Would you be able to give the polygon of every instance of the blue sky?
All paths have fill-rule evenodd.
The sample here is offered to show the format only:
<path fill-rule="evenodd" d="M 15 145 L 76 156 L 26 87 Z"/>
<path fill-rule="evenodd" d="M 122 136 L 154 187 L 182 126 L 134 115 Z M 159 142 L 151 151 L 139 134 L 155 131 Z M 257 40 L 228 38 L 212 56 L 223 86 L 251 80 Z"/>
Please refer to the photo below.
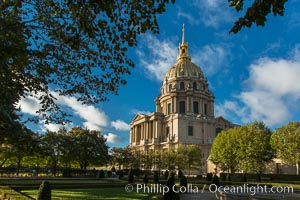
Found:
<path fill-rule="evenodd" d="M 138 47 L 131 48 L 128 53 L 129 57 L 134 60 L 136 66 L 127 77 L 128 84 L 120 88 L 118 96 L 113 95 L 109 96 L 110 101 L 91 106 L 82 105 L 73 98 L 69 97 L 58 97 L 58 104 L 62 105 L 72 116 L 72 123 L 67 125 L 67 129 L 73 126 L 80 126 L 90 129 L 100 130 L 107 138 L 107 142 L 110 147 L 128 145 L 130 122 L 137 112 L 150 113 L 155 111 L 155 105 L 154 100 L 159 93 L 162 80 L 167 70 L 175 63 L 178 52 L 178 45 L 181 41 L 182 24 L 185 24 L 185 33 L 192 61 L 201 68 L 208 80 L 210 89 L 215 94 L 215 116 L 222 116 L 234 123 L 241 124 L 251 123 L 255 120 L 262 120 L 272 129 L 279 127 L 291 121 L 299 120 L 300 116 L 299 110 L 300 88 L 299 80 L 300 70 L 300 15 L 298 11 L 300 7 L 299 0 L 292 0 L 287 2 L 285 16 L 281 17 L 269 16 L 265 27 L 259 27 L 253 26 L 249 29 L 245 28 L 237 34 L 229 34 L 230 29 L 240 14 L 228 6 L 227 1 L 221 0 L 179 0 L 174 4 L 169 5 L 166 12 L 158 17 L 158 21 L 160 28 L 160 35 L 155 35 L 148 33 L 139 37 L 138 42 Z M 21 99 L 20 105 L 23 113 L 34 115 L 39 103 L 33 98 Z M 34 127 L 34 131 L 43 132 L 47 129 L 54 131 L 58 130 L 59 126 L 54 124 L 46 125 L 42 122 Z"/>

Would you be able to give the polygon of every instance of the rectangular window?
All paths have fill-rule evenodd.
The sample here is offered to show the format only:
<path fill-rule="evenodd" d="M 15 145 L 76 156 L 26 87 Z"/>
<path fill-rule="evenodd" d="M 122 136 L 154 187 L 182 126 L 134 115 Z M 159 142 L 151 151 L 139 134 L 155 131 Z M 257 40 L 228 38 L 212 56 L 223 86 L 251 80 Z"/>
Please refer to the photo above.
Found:
<path fill-rule="evenodd" d="M 167 108 L 167 113 L 168 115 L 171 114 L 171 103 L 168 103 Z"/>
<path fill-rule="evenodd" d="M 207 104 L 204 104 L 204 114 L 207 115 Z"/>
<path fill-rule="evenodd" d="M 193 105 L 194 113 L 197 114 L 199 113 L 198 102 L 193 102 Z"/>
<path fill-rule="evenodd" d="M 186 102 L 183 101 L 179 102 L 179 112 L 180 114 L 184 114 L 185 112 L 185 103 Z"/>
<path fill-rule="evenodd" d="M 166 137 L 168 138 L 170 130 L 170 128 L 168 127 L 166 127 Z"/>
<path fill-rule="evenodd" d="M 188 136 L 193 136 L 193 126 L 188 126 Z"/>

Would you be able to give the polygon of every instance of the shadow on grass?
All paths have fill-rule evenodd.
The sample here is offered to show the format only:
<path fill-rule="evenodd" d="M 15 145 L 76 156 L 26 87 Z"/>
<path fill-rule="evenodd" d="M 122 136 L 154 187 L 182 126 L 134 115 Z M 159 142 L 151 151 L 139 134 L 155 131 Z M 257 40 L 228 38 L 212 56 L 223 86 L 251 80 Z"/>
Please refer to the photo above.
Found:
<path fill-rule="evenodd" d="M 71 189 L 55 190 L 57 189 L 52 190 L 52 199 L 59 199 L 66 200 L 77 199 L 98 200 L 96 199 L 111 200 L 117 200 L 121 199 L 128 200 L 132 200 L 137 199 L 135 200 L 146 199 L 155 199 L 154 195 L 149 195 L 144 193 L 128 192 L 125 191 L 124 187 L 115 187 L 113 188 L 101 188 Z M 23 192 L 29 195 L 34 198 L 37 194 L 38 190 L 25 190 L 21 192 Z"/>

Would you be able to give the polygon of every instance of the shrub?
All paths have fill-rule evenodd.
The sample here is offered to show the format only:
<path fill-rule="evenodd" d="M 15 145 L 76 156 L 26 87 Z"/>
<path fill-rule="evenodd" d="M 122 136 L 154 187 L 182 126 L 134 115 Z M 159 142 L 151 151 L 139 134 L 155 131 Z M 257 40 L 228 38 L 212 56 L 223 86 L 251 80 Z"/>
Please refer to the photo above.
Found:
<path fill-rule="evenodd" d="M 227 174 L 226 176 L 226 180 L 229 181 L 231 181 L 231 177 L 230 174 Z"/>
<path fill-rule="evenodd" d="M 206 178 L 207 181 L 210 182 L 212 181 L 212 173 L 207 173 Z"/>
<path fill-rule="evenodd" d="M 99 178 L 104 178 L 104 170 L 102 168 L 99 173 Z"/>
<path fill-rule="evenodd" d="M 112 173 L 113 172 L 116 172 L 116 170 L 114 166 L 111 168 Z"/>
<path fill-rule="evenodd" d="M 118 171 L 119 180 L 120 179 L 124 177 L 124 174 L 122 170 Z"/>
<path fill-rule="evenodd" d="M 134 179 L 134 176 L 132 171 L 131 169 L 128 173 L 128 181 L 129 183 L 133 183 Z"/>
<path fill-rule="evenodd" d="M 157 171 L 155 171 L 154 174 L 154 183 L 157 184 L 159 183 L 159 176 Z"/>
<path fill-rule="evenodd" d="M 145 173 L 143 179 L 143 180 L 146 185 L 149 181 L 147 173 Z"/>
<path fill-rule="evenodd" d="M 180 169 L 178 172 L 178 176 L 179 180 L 183 175 L 183 173 Z"/>
<path fill-rule="evenodd" d="M 167 169 L 164 174 L 165 179 L 167 179 L 169 175 L 169 171 Z"/>
<path fill-rule="evenodd" d="M 175 176 L 173 172 L 170 172 L 168 177 L 166 185 L 169 189 L 169 191 L 168 192 L 164 194 L 164 200 L 170 200 L 179 199 L 179 197 L 175 192 L 174 190 L 176 190 L 176 187 L 173 191 L 173 188 L 175 184 Z"/>
<path fill-rule="evenodd" d="M 219 177 L 215 174 L 212 179 L 212 183 L 218 186 L 219 184 Z"/>
<path fill-rule="evenodd" d="M 256 179 L 259 183 L 261 181 L 261 177 L 260 174 L 256 174 Z"/>
<path fill-rule="evenodd" d="M 247 182 L 247 178 L 246 174 L 243 174 L 241 178 L 242 183 L 243 182 Z"/>
<path fill-rule="evenodd" d="M 47 181 L 43 181 L 40 186 L 39 189 L 37 196 L 37 200 L 51 200 L 51 192 L 50 183 Z"/>
<path fill-rule="evenodd" d="M 187 179 L 183 174 L 180 179 L 180 186 L 185 186 L 183 187 L 187 188 Z M 187 191 L 186 190 L 186 192 L 187 192 Z"/>

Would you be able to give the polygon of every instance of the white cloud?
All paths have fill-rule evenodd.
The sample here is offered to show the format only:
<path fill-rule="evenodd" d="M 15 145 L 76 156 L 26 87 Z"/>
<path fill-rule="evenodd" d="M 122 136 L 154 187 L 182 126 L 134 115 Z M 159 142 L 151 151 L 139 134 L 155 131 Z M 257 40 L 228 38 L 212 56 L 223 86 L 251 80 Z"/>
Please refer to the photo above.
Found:
<path fill-rule="evenodd" d="M 221 116 L 230 120 L 237 121 L 238 121 L 238 119 L 242 118 L 242 121 L 246 121 L 248 119 L 245 119 L 246 113 L 246 109 L 239 106 L 237 102 L 231 101 L 226 100 L 223 104 L 216 104 L 215 107 L 215 115 L 218 116 L 216 117 Z M 231 113 L 235 113 L 236 114 L 238 118 L 234 118 L 231 114 Z"/>
<path fill-rule="evenodd" d="M 178 49 L 179 48 L 175 46 L 175 42 L 167 41 L 166 40 L 160 41 L 156 38 L 148 34 L 143 41 L 142 47 L 137 52 L 142 66 L 146 68 L 147 77 L 149 77 L 149 72 L 151 77 L 154 77 L 158 82 L 163 80 L 168 69 L 169 69 L 176 63 L 176 59 L 179 53 Z M 230 47 L 220 44 L 210 44 L 203 47 L 193 52 L 197 53 L 191 54 L 192 62 L 199 65 L 203 70 L 205 75 L 209 76 L 213 75 L 221 69 L 223 73 L 227 73 L 230 57 L 231 59 Z"/>
<path fill-rule="evenodd" d="M 108 135 L 104 135 L 105 139 L 106 138 L 108 143 L 115 144 L 123 141 L 123 138 L 117 135 L 112 133 L 108 133 Z"/>
<path fill-rule="evenodd" d="M 142 42 L 139 49 L 137 50 L 137 54 L 140 60 L 141 64 L 145 68 L 147 72 L 145 72 L 153 78 L 159 81 L 162 81 L 167 71 L 171 66 L 175 64 L 176 58 L 178 54 L 178 49 L 174 44 L 173 42 L 165 40 L 161 41 L 158 40 L 158 39 L 151 35 L 144 35 L 143 39 L 142 37 Z"/>
<path fill-rule="evenodd" d="M 104 111 L 102 111 L 95 107 L 96 106 L 82 104 L 81 102 L 77 101 L 75 97 L 62 96 L 58 96 L 55 92 L 53 94 L 57 99 L 58 104 L 70 107 L 74 113 L 84 120 L 86 120 L 83 124 L 87 129 L 94 130 L 100 130 L 103 128 L 101 127 L 106 127 L 108 123 L 108 118 Z"/>
<path fill-rule="evenodd" d="M 228 69 L 229 65 L 229 61 L 231 56 L 229 47 L 221 46 L 223 45 L 209 44 L 211 45 L 206 45 L 199 50 L 198 49 L 197 53 L 191 56 L 193 62 L 199 64 L 199 65 L 204 72 L 205 76 L 211 76 L 218 72 L 222 69 L 222 73 L 226 73 Z"/>
<path fill-rule="evenodd" d="M 229 23 L 232 24 L 234 20 L 233 14 L 234 10 L 231 8 L 229 8 L 228 2 L 221 0 L 208 0 L 210 1 L 202 0 L 193 0 L 191 5 L 192 5 L 191 9 L 197 9 L 197 11 L 193 12 L 195 16 L 191 16 L 191 14 L 186 12 L 182 12 L 180 9 L 177 16 L 186 18 L 191 25 L 202 23 L 206 26 L 209 27 L 217 28 L 221 25 L 225 23 Z"/>
<path fill-rule="evenodd" d="M 294 56 L 299 55 L 299 46 L 296 46 L 292 54 L 293 56 L 289 59 L 279 59 L 263 58 L 249 66 L 249 77 L 245 82 L 245 89 L 236 95 L 237 101 L 231 104 L 235 106 L 228 106 L 228 101 L 226 101 L 221 105 L 216 105 L 216 113 L 230 117 L 238 117 L 245 123 L 257 120 L 263 120 L 267 125 L 272 126 L 285 123 L 290 120 L 299 108 L 295 105 L 299 105 L 300 95 L 300 84 L 298 84 L 300 71 L 300 60 Z"/>
<path fill-rule="evenodd" d="M 20 107 L 21 111 L 22 112 L 27 114 L 34 115 L 34 116 L 38 114 L 36 113 L 41 107 L 37 98 L 30 96 L 25 97 L 27 98 L 22 97 L 20 101 L 18 103 L 17 107 Z"/>
<path fill-rule="evenodd" d="M 77 101 L 75 97 L 64 96 L 60 96 L 55 92 L 51 92 L 52 95 L 57 98 L 56 102 L 57 104 L 71 108 L 73 113 L 74 114 L 78 116 L 85 121 L 83 122 L 83 126 L 88 129 L 93 130 L 100 130 L 108 125 L 108 117 L 104 111 L 100 110 L 94 106 L 82 104 L 81 102 Z M 32 115 L 37 115 L 36 112 L 41 106 L 37 98 L 30 96 L 25 97 L 27 98 L 22 98 L 18 104 L 17 106 L 20 106 L 22 112 L 25 113 Z M 45 123 L 44 127 L 40 127 L 44 130 L 48 129 L 51 130 L 58 130 L 60 126 L 61 125 L 50 124 L 46 125 Z M 43 120 L 40 122 L 44 122 Z"/>
<path fill-rule="evenodd" d="M 136 109 L 132 109 L 130 112 L 130 114 L 134 114 L 135 115 L 139 113 L 147 115 L 149 115 L 153 112 L 148 111 L 144 111 Z"/>
<path fill-rule="evenodd" d="M 125 122 L 121 120 L 115 120 L 117 121 L 113 121 L 111 122 L 112 128 L 113 126 L 116 130 L 125 131 L 129 131 L 130 129 L 130 125 Z"/>
<path fill-rule="evenodd" d="M 195 18 L 195 16 L 193 14 L 184 12 L 180 9 L 179 10 L 177 13 L 177 16 L 180 17 L 186 18 L 189 23 L 189 24 L 194 25 L 198 25 L 200 22 L 199 18 Z"/>
<path fill-rule="evenodd" d="M 67 123 L 66 125 L 56 124 L 50 123 L 46 124 L 45 121 L 46 120 L 42 120 L 38 123 L 40 124 L 40 129 L 41 127 L 42 132 L 46 132 L 48 130 L 53 132 L 57 132 L 59 129 L 64 128 L 68 131 L 69 130 L 73 127 L 74 127 L 73 123 Z"/>

